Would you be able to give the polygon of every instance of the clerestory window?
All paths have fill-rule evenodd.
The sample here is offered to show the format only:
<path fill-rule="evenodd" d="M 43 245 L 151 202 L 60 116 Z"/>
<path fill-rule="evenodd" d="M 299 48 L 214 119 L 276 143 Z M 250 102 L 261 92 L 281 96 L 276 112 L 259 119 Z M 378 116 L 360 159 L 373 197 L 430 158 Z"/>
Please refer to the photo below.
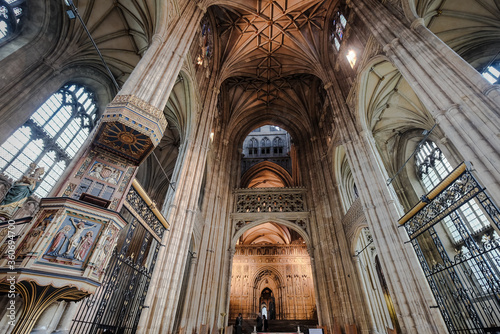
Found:
<path fill-rule="evenodd" d="M 488 81 L 492 84 L 500 83 L 500 62 L 499 62 L 495 65 L 489 66 L 486 68 L 482 74 Z"/>
<path fill-rule="evenodd" d="M 82 86 L 74 84 L 67 84 L 55 93 L 15 132 L 0 146 L 0 172 L 17 181 L 28 169 L 30 163 L 33 162 L 40 167 L 44 167 L 45 172 L 42 176 L 42 181 L 34 194 L 40 197 L 46 197 L 70 162 L 89 135 L 95 125 L 98 111 L 93 93 Z"/>
<path fill-rule="evenodd" d="M 275 137 L 273 141 L 273 153 L 276 154 L 283 154 L 283 149 L 284 143 L 282 139 L 278 137 Z"/>
<path fill-rule="evenodd" d="M 344 33 L 346 28 L 347 22 L 347 21 L 345 17 L 341 11 L 337 11 L 334 17 L 333 22 L 333 31 L 331 37 L 332 40 L 336 50 L 339 51 L 341 43 L 344 37 Z"/>
<path fill-rule="evenodd" d="M 266 137 L 264 137 L 261 141 L 261 153 L 262 155 L 266 155 L 271 153 L 271 144 L 270 140 Z"/>
<path fill-rule="evenodd" d="M 258 141 L 254 138 L 253 138 L 249 140 L 247 148 L 248 148 L 248 154 L 251 155 L 257 155 L 258 153 Z"/>

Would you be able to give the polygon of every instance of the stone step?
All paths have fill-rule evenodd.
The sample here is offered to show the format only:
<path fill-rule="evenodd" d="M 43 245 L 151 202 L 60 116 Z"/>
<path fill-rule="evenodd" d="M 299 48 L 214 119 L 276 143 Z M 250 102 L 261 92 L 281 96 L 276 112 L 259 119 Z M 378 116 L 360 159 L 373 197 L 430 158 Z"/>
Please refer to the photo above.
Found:
<path fill-rule="evenodd" d="M 307 334 L 309 333 L 309 328 L 317 328 L 318 323 L 317 320 L 268 320 L 268 331 L 264 333 L 270 334 L 278 333 L 283 334 L 297 334 L 297 327 L 300 327 L 300 332 Z M 244 319 L 242 326 L 242 332 L 245 334 L 251 334 L 256 324 L 255 320 L 251 319 Z M 263 333 L 265 332 L 258 332 Z"/>

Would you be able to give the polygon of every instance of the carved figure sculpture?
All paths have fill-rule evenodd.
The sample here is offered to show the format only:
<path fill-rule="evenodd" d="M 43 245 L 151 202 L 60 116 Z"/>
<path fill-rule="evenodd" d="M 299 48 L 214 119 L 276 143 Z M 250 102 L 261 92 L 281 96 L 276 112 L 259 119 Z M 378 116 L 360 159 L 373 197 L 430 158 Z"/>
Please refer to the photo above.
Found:
<path fill-rule="evenodd" d="M 22 205 L 30 195 L 32 195 L 36 188 L 41 182 L 41 177 L 44 173 L 44 168 L 42 167 L 36 168 L 36 164 L 31 163 L 29 168 L 27 172 L 17 181 L 13 185 L 8 191 L 0 204 L 0 214 L 6 218 L 10 218 L 16 209 Z"/>
<path fill-rule="evenodd" d="M 118 230 L 111 228 L 107 231 L 107 235 L 104 241 L 99 247 L 99 252 L 96 258 L 95 263 L 95 267 L 98 273 L 102 272 L 104 268 L 107 259 L 113 251 L 116 239 L 118 235 Z"/>
<path fill-rule="evenodd" d="M 85 235 L 80 241 L 74 252 L 74 258 L 78 260 L 83 261 L 87 252 L 90 248 L 92 246 L 93 240 L 93 233 L 92 231 L 88 231 Z"/>
<path fill-rule="evenodd" d="M 49 249 L 47 253 L 53 254 L 57 255 L 68 237 L 68 234 L 71 230 L 71 226 L 67 225 L 57 232 L 57 233 L 54 238 L 52 244 Z"/>
<path fill-rule="evenodd" d="M 83 221 L 79 221 L 72 218 L 70 218 L 70 220 L 75 229 L 75 231 L 71 237 L 69 239 L 67 250 L 64 254 L 64 256 L 69 256 L 73 249 L 77 247 L 78 246 L 80 237 L 84 231 L 92 228 L 96 226 L 95 223 L 88 227 L 85 227 L 85 222 Z"/>
<path fill-rule="evenodd" d="M 23 247 L 21 251 L 21 254 L 27 254 L 27 253 L 32 251 L 35 245 L 46 229 L 48 225 L 51 221 L 53 217 L 53 215 L 49 215 L 51 216 L 46 217 L 38 226 L 32 229 L 27 237 Z"/>

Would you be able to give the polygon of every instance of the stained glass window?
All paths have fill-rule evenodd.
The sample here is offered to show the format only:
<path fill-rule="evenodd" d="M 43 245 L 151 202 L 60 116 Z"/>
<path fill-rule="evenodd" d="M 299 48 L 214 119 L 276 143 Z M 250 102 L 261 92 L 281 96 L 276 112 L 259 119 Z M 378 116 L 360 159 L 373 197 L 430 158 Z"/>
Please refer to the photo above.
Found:
<path fill-rule="evenodd" d="M 333 22 L 333 32 L 331 37 L 334 44 L 336 50 L 339 51 L 340 47 L 340 45 L 344 36 L 345 29 L 347 24 L 347 21 L 345 17 L 341 11 L 337 11 L 334 17 Z"/>
<path fill-rule="evenodd" d="M 26 7 L 25 0 L 0 0 L 0 43 L 4 42 L 18 33 L 22 23 L 23 17 L 25 15 Z"/>
<path fill-rule="evenodd" d="M 42 176 L 42 181 L 34 194 L 42 198 L 47 195 L 84 142 L 95 125 L 97 116 L 97 107 L 93 93 L 81 86 L 73 84 L 67 84 L 54 94 L 13 134 L 0 147 L 0 172 L 17 181 L 28 169 L 30 163 L 33 162 L 40 167 L 44 167 L 45 172 Z"/>
<path fill-rule="evenodd" d="M 203 17 L 201 24 L 201 31 L 199 44 L 200 46 L 200 51 L 196 59 L 196 63 L 201 66 L 201 65 L 205 68 L 207 68 L 212 57 L 213 43 L 212 29 L 209 22 L 207 17 Z"/>

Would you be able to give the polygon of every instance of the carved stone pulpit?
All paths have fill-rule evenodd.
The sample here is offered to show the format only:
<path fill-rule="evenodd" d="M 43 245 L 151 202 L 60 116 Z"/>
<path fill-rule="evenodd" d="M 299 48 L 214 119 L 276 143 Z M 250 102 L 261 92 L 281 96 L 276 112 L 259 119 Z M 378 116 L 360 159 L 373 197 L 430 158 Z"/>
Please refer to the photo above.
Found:
<path fill-rule="evenodd" d="M 30 333 L 40 314 L 55 300 L 66 300 L 77 301 L 94 292 L 100 285 L 120 232 L 126 224 L 125 220 L 115 211 L 70 198 L 46 198 L 41 201 L 40 208 L 29 227 L 24 229 L 12 221 L 2 226 L 9 233 L 0 233 L 3 237 L 2 257 L 0 261 L 0 292 L 7 293 L 12 290 L 12 283 L 15 283 L 16 293 L 20 294 L 26 306 L 16 321 L 13 333 Z"/>

